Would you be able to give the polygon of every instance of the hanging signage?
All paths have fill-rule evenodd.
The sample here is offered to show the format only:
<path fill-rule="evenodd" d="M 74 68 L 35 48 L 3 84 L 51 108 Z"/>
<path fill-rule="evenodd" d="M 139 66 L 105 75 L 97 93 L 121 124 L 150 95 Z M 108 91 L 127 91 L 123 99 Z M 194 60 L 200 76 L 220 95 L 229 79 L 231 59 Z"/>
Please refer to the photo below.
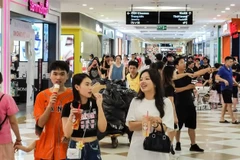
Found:
<path fill-rule="evenodd" d="M 160 12 L 160 24 L 171 25 L 192 25 L 193 23 L 193 12 L 191 11 L 181 11 L 175 12 L 177 11 L 171 12 L 168 11 L 164 12 Z"/>
<path fill-rule="evenodd" d="M 34 32 L 34 30 L 32 28 L 32 24 L 30 23 L 25 22 L 13 19 L 11 21 L 11 37 L 13 40 L 20 41 L 28 41 L 32 39 L 33 40 L 35 35 Z"/>
<path fill-rule="evenodd" d="M 29 11 L 43 15 L 44 19 L 45 18 L 49 11 L 49 0 L 44 0 L 44 3 L 40 2 L 36 3 L 32 1 L 34 0 L 29 0 L 28 3 L 28 7 Z"/>
<path fill-rule="evenodd" d="M 155 12 L 141 11 L 127 11 L 126 14 L 126 24 L 135 25 L 145 25 L 158 24 L 159 20 L 159 12 Z"/>

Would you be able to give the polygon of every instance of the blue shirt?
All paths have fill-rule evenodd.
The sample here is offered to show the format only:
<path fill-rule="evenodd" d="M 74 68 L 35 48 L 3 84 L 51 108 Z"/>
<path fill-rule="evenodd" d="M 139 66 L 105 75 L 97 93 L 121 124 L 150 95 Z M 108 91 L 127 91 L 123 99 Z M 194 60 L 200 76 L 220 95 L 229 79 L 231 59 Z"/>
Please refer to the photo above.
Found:
<path fill-rule="evenodd" d="M 111 79 L 114 80 L 122 80 L 123 78 L 123 69 L 124 65 L 122 63 L 120 67 L 117 67 L 114 63 L 113 65 Z"/>
<path fill-rule="evenodd" d="M 219 70 L 217 74 L 223 79 L 227 80 L 229 84 L 228 86 L 225 86 L 225 83 L 221 82 L 221 89 L 222 91 L 226 89 L 231 90 L 232 90 L 233 86 L 233 76 L 232 69 L 230 68 L 228 69 L 225 65 L 223 66 L 219 69 Z"/>

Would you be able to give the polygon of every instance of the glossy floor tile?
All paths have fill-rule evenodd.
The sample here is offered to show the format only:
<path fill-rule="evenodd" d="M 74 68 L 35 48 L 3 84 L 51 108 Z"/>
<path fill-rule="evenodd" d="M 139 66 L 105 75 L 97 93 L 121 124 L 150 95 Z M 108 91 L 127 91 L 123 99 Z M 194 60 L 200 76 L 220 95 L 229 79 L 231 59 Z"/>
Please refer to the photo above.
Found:
<path fill-rule="evenodd" d="M 170 156 L 174 160 L 240 160 L 240 125 L 226 124 L 220 124 L 219 121 L 220 113 L 220 109 L 216 110 L 206 111 L 198 111 L 198 121 L 197 138 L 197 142 L 199 146 L 205 149 L 205 153 L 195 153 L 189 152 L 190 142 L 189 137 L 188 139 L 187 129 L 184 128 L 181 136 L 182 150 L 181 152 L 177 152 L 175 156 Z M 112 148 L 111 140 L 108 136 L 100 142 L 101 146 L 102 158 L 104 160 L 125 160 L 128 153 L 129 146 L 127 136 L 118 137 L 119 144 L 117 148 Z M 22 111 L 18 119 L 21 133 L 24 145 L 29 144 L 37 138 L 34 133 L 34 121 L 32 118 L 31 109 L 24 115 Z M 29 153 L 25 153 L 20 150 L 16 155 L 16 160 L 33 160 L 33 152 Z M 240 112 L 235 114 L 240 120 Z M 230 121 L 229 115 L 225 118 Z"/>

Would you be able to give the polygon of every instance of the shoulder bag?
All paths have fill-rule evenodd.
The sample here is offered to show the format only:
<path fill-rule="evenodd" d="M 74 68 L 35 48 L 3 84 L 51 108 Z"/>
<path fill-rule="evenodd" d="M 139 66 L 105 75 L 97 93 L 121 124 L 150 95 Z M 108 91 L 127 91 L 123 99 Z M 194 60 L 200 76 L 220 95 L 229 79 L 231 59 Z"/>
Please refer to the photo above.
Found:
<path fill-rule="evenodd" d="M 153 151 L 155 152 L 170 153 L 170 151 L 171 143 L 169 138 L 165 133 L 163 126 L 163 125 L 161 122 L 160 125 L 162 129 L 162 131 L 156 131 L 156 129 L 154 129 L 152 133 L 150 133 L 148 137 L 146 137 L 143 144 L 144 150 Z"/>
<path fill-rule="evenodd" d="M 7 119 L 7 114 L 4 119 L 1 123 L 0 126 L 0 131 L 2 128 L 3 123 L 4 124 Z M 4 94 L 0 97 L 0 101 L 1 101 L 4 95 Z"/>

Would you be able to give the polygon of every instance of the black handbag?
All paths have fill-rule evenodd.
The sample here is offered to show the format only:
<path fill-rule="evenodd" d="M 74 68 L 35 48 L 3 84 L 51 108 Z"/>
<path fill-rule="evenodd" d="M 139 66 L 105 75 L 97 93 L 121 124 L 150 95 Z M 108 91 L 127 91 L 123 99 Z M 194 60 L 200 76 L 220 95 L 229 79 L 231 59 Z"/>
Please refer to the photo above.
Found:
<path fill-rule="evenodd" d="M 154 129 L 152 133 L 150 133 L 148 137 L 146 137 L 143 144 L 144 150 L 153 151 L 155 152 L 170 153 L 171 142 L 169 138 L 165 133 L 164 128 L 163 130 L 163 125 L 161 122 L 160 124 L 162 128 L 162 131 L 157 131 Z"/>

